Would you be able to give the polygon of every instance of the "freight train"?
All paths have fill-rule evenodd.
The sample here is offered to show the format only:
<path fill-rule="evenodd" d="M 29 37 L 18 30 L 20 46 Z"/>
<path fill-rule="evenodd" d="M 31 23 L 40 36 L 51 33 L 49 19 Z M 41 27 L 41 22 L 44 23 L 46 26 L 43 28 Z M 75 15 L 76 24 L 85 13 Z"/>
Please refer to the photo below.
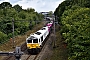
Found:
<path fill-rule="evenodd" d="M 41 48 L 42 48 L 44 43 L 46 40 L 46 39 L 49 35 L 53 26 L 53 21 L 50 21 L 50 22 L 46 24 L 47 25 L 41 28 L 41 29 L 36 32 L 32 34 L 27 38 L 26 39 L 27 48 L 28 52 L 40 52 Z"/>

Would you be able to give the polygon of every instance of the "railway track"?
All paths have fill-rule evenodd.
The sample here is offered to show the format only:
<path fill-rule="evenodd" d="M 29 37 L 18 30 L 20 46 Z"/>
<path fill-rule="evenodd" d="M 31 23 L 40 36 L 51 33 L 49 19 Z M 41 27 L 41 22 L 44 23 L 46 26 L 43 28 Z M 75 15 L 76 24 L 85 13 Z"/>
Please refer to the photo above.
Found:
<path fill-rule="evenodd" d="M 39 59 L 41 55 L 45 53 L 44 48 L 45 50 L 45 45 L 48 45 L 45 43 L 41 51 L 41 52 L 36 55 L 34 55 L 28 54 L 27 50 L 26 50 L 24 45 L 22 45 L 21 49 L 24 53 L 25 54 L 21 56 L 21 60 L 38 60 Z M 5 60 L 15 60 L 15 57 L 13 56 L 9 56 L 4 59 Z M 45 41 L 48 42 L 48 41 L 49 40 Z"/>
<path fill-rule="evenodd" d="M 21 58 L 21 60 L 36 60 L 36 59 L 38 55 L 39 54 L 35 55 L 23 55 Z"/>
<path fill-rule="evenodd" d="M 42 50 L 43 51 L 46 52 L 44 51 L 46 43 L 47 42 L 49 41 L 47 41 L 49 37 L 48 37 L 41 51 L 41 52 L 36 55 L 34 55 L 28 54 L 25 44 L 25 43 L 20 46 L 22 51 L 24 52 L 24 55 L 21 56 L 21 60 L 36 60 L 40 58 L 41 57 L 38 57 L 39 54 L 43 54 Z M 2 60 L 15 60 L 15 57 L 13 56 L 9 56 L 4 59 Z"/>
<path fill-rule="evenodd" d="M 13 56 L 9 56 L 3 59 L 4 60 L 15 60 L 15 57 Z"/>
<path fill-rule="evenodd" d="M 24 54 L 27 54 L 26 46 L 24 42 L 20 47 L 22 52 L 24 52 Z M 6 56 L 6 57 L 2 59 L 4 60 L 15 60 L 15 57 L 13 56 Z M 15 50 L 14 49 L 14 51 L 15 51 Z"/>
<path fill-rule="evenodd" d="M 29 55 L 26 60 L 35 60 L 37 56 L 38 55 Z"/>
<path fill-rule="evenodd" d="M 48 39 L 49 38 L 51 34 L 49 36 L 46 40 L 46 41 L 41 51 L 42 52 L 40 52 L 36 55 L 30 55 L 32 54 L 28 55 L 23 55 L 21 58 L 21 60 L 39 60 L 40 56 L 41 53 L 42 55 L 45 51 L 44 52 L 45 46 L 48 44 L 46 42 L 50 42 L 52 43 L 50 39 L 50 41 L 48 41 Z M 26 50 L 25 53 L 27 53 Z M 24 57 L 24 58 L 23 59 L 23 57 Z"/>
<path fill-rule="evenodd" d="M 5 59 L 5 60 L 9 60 L 12 56 L 10 56 Z"/>
<path fill-rule="evenodd" d="M 22 55 L 21 60 L 36 60 L 36 59 L 38 55 L 39 54 L 35 55 L 28 55 L 24 54 L 26 55 Z M 7 57 L 4 59 L 2 60 L 15 60 L 15 57 L 14 56 L 10 56 L 8 57 Z"/>
<path fill-rule="evenodd" d="M 34 55 L 28 54 L 25 44 L 25 42 L 21 47 L 21 49 L 24 53 L 25 54 L 21 56 L 21 60 L 35 60 L 37 58 L 38 54 L 36 55 Z M 15 57 L 13 56 L 8 56 L 3 59 L 4 60 L 15 60 Z"/>

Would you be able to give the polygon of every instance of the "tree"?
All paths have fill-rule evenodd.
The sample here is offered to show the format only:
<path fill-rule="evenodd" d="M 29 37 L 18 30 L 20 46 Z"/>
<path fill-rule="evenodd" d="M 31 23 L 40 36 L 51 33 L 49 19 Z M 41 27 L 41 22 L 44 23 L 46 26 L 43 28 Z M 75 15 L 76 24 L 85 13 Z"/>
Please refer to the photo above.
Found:
<path fill-rule="evenodd" d="M 0 31 L 0 44 L 6 41 L 7 39 L 7 35 Z"/>
<path fill-rule="evenodd" d="M 18 4 L 12 7 L 18 12 L 22 11 L 22 6 L 19 6 Z"/>
<path fill-rule="evenodd" d="M 90 27 L 89 29 L 90 25 L 90 13 L 89 15 L 90 11 L 90 0 L 66 0 L 60 4 L 59 5 L 56 9 L 54 13 L 56 17 L 57 16 L 60 18 L 58 19 L 61 24 L 60 27 L 61 25 L 61 30 L 60 30 L 63 37 L 65 41 L 68 45 L 67 46 L 69 55 L 68 53 L 68 60 L 90 60 L 90 56 L 89 58 L 90 54 Z"/>
<path fill-rule="evenodd" d="M 31 12 L 35 12 L 35 9 L 31 8 L 27 8 L 26 11 L 26 12 L 31 13 Z"/>
<path fill-rule="evenodd" d="M 51 16 L 53 15 L 53 12 L 51 11 L 49 11 L 48 15 Z"/>
<path fill-rule="evenodd" d="M 12 8 L 12 5 L 8 2 L 4 2 L 0 4 L 0 9 Z"/>

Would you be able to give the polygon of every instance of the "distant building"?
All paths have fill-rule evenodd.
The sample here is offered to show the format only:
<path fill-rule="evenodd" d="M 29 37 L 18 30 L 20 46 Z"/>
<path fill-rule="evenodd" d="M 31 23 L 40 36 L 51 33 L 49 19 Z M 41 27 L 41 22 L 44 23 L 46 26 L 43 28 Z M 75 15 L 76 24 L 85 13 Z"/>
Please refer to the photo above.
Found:
<path fill-rule="evenodd" d="M 40 12 L 43 16 L 44 14 L 44 19 L 47 20 L 52 20 L 53 17 L 54 19 L 54 14 L 49 12 Z"/>

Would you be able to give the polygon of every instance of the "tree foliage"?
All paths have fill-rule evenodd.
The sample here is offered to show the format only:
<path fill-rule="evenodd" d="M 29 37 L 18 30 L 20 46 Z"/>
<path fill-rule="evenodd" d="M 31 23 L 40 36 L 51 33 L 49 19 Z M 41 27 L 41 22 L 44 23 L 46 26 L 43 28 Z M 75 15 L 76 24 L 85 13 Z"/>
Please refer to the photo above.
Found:
<path fill-rule="evenodd" d="M 0 43 L 1 45 L 4 41 L 5 40 L 7 39 L 7 35 L 0 31 Z"/>
<path fill-rule="evenodd" d="M 56 9 L 54 13 L 55 15 L 59 17 L 59 19 L 58 19 L 61 25 L 61 29 L 60 32 L 65 40 L 65 41 L 68 45 L 67 44 L 68 54 L 68 60 L 90 60 L 90 56 L 89 58 L 90 54 L 90 13 L 89 15 L 90 11 L 90 7 L 89 9 L 90 5 L 89 3 L 90 1 L 88 0 L 66 0 L 60 4 L 59 5 Z"/>
<path fill-rule="evenodd" d="M 22 11 L 22 6 L 19 6 L 18 4 L 12 7 L 18 12 Z"/>
<path fill-rule="evenodd" d="M 89 12 L 90 14 L 90 9 L 88 8 L 78 8 L 74 10 L 70 9 L 68 10 L 63 13 L 61 21 L 63 26 L 62 31 L 61 31 L 64 38 L 65 39 L 67 40 L 65 40 L 68 44 L 68 49 L 69 55 L 68 59 L 71 60 L 75 60 L 73 59 L 78 60 L 79 59 L 83 60 L 84 59 L 85 60 L 90 59 L 89 56 L 86 56 L 84 55 L 90 52 L 86 50 L 90 47 L 89 41 L 90 43 L 90 35 L 89 37 L 90 32 L 89 29 L 90 31 L 89 27 L 90 29 L 90 25 L 89 20 L 90 22 L 89 18 L 90 20 L 89 16 L 90 18 Z"/>
<path fill-rule="evenodd" d="M 11 8 L 13 6 L 8 2 L 4 2 L 0 4 L 0 9 Z"/>
<path fill-rule="evenodd" d="M 90 6 L 89 2 L 90 4 L 90 0 L 66 0 L 64 1 L 60 4 L 59 5 L 56 9 L 54 13 L 55 15 L 55 16 L 59 17 L 60 20 L 61 18 L 61 17 L 64 11 L 69 9 L 73 6 L 75 5 L 76 6 L 85 7 L 89 8 Z M 61 22 L 61 20 L 58 21 Z"/>
<path fill-rule="evenodd" d="M 34 11 L 36 10 L 32 8 L 22 9 L 22 7 L 18 5 L 16 5 L 12 7 L 12 5 L 8 2 L 4 2 L 0 4 L 0 31 L 1 33 L 0 37 L 1 39 L 0 38 L 1 41 L 0 42 L 4 42 L 2 40 L 7 41 L 3 38 L 5 37 L 1 37 L 3 36 L 7 37 L 8 35 L 8 40 L 11 36 L 12 38 L 12 20 L 14 20 L 15 32 L 14 31 L 15 35 L 16 35 L 25 33 L 26 31 L 31 29 L 35 24 L 36 19 L 37 21 L 42 20 L 42 15 Z"/>

